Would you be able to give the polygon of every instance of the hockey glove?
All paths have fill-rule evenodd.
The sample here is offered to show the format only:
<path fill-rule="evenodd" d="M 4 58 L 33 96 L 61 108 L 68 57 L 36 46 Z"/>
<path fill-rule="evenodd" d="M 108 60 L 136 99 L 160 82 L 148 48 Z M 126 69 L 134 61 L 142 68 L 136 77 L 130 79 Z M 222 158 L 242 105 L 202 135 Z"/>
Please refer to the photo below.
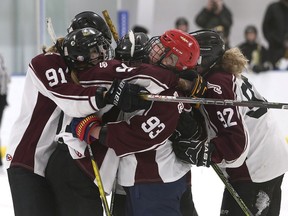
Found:
<path fill-rule="evenodd" d="M 195 97 L 200 98 L 205 97 L 207 89 L 207 83 L 203 78 L 203 77 L 199 75 L 196 71 L 191 70 L 187 70 L 179 73 L 179 78 L 181 78 L 185 80 L 188 80 L 192 82 L 191 86 L 188 92 L 188 95 L 191 97 Z"/>
<path fill-rule="evenodd" d="M 206 96 L 207 88 L 207 82 L 199 75 L 198 74 L 197 78 L 194 79 L 192 83 L 192 89 L 191 87 L 190 97 L 202 98 Z"/>
<path fill-rule="evenodd" d="M 104 87 L 98 87 L 96 90 L 95 99 L 96 97 L 96 104 L 99 109 L 104 108 L 102 107 L 106 106 L 106 101 L 104 97 L 104 92 L 108 90 Z"/>
<path fill-rule="evenodd" d="M 94 140 L 92 139 L 94 138 L 90 136 L 92 129 L 94 129 L 96 127 L 101 125 L 101 120 L 95 115 L 90 115 L 84 118 L 73 118 L 73 119 L 70 124 L 70 126 L 73 136 L 81 140 L 81 141 L 85 141 L 87 144 L 91 144 Z"/>
<path fill-rule="evenodd" d="M 211 163 L 211 155 L 214 149 L 214 145 L 208 142 L 207 139 L 203 140 L 189 139 L 181 139 L 172 143 L 173 147 L 173 150 L 176 156 L 181 160 L 185 162 L 190 163 L 197 166 L 202 166 L 209 167 Z"/>
<path fill-rule="evenodd" d="M 181 138 L 187 139 L 193 137 L 198 136 L 195 134 L 199 134 L 201 129 L 196 119 L 194 118 L 192 110 L 191 112 L 187 112 L 183 111 L 180 115 L 176 129 L 172 136 L 168 139 L 172 141 L 172 142 Z"/>
<path fill-rule="evenodd" d="M 150 107 L 151 103 L 152 102 L 144 100 L 139 97 L 139 94 L 148 93 L 148 92 L 145 88 L 135 84 L 131 84 L 123 80 L 122 81 L 118 80 L 114 80 L 109 90 L 105 93 L 105 98 L 107 102 L 116 106 L 120 109 L 125 112 L 132 112 L 136 110 L 144 109 L 148 109 Z"/>

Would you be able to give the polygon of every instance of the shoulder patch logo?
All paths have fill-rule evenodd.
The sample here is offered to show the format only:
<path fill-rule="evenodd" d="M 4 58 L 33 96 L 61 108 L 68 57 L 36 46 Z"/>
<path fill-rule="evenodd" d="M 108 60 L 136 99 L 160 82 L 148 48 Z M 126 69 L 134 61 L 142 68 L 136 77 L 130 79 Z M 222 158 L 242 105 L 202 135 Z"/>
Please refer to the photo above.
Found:
<path fill-rule="evenodd" d="M 105 62 L 100 62 L 99 64 L 100 68 L 107 68 L 108 64 L 108 63 L 104 61 Z"/>
<path fill-rule="evenodd" d="M 207 88 L 209 89 L 213 89 L 214 92 L 220 95 L 221 94 L 222 94 L 221 86 L 207 82 Z"/>
<path fill-rule="evenodd" d="M 179 102 L 177 106 L 179 114 L 180 113 L 182 113 L 184 109 L 184 104 L 181 102 Z M 179 97 L 179 94 L 175 91 L 173 94 L 173 96 L 178 97 Z"/>

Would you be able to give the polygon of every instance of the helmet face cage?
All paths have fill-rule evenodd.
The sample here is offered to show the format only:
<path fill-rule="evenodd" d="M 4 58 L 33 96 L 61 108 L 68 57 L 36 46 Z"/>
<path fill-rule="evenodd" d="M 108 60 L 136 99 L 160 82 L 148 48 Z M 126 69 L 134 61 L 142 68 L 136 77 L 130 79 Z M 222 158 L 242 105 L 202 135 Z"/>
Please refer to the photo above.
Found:
<path fill-rule="evenodd" d="M 96 13 L 90 11 L 86 11 L 78 14 L 72 20 L 70 25 L 67 30 L 69 32 L 68 33 L 73 31 L 74 30 L 83 28 L 88 27 L 94 28 L 102 33 L 106 40 L 111 44 L 112 42 L 112 35 L 110 30 L 103 18 Z"/>
<path fill-rule="evenodd" d="M 102 61 L 107 60 L 111 57 L 110 49 L 112 49 L 108 41 L 103 37 L 102 33 L 92 28 L 84 28 L 73 31 L 67 35 L 64 39 L 62 47 L 63 51 L 64 58 L 69 66 L 70 68 L 78 70 L 83 70 L 89 67 L 93 66 Z"/>
<path fill-rule="evenodd" d="M 146 51 L 148 54 L 150 63 L 158 65 L 162 67 L 167 67 L 166 65 L 162 64 L 162 60 L 166 57 L 166 55 L 170 49 L 169 48 L 165 48 L 161 42 L 160 41 L 160 36 L 155 36 L 150 39 L 147 45 Z"/>
<path fill-rule="evenodd" d="M 148 50 L 149 56 L 151 63 L 157 64 L 163 66 L 179 71 L 194 68 L 197 64 L 200 52 L 198 43 L 194 37 L 186 33 L 179 30 L 174 29 L 165 32 L 162 36 L 158 37 L 153 37 L 149 42 L 149 46 Z"/>
<path fill-rule="evenodd" d="M 147 34 L 141 32 L 137 33 L 133 33 L 131 30 L 130 32 L 123 36 L 119 41 L 115 50 L 115 58 L 122 61 L 131 66 L 135 66 L 140 64 L 143 63 L 148 63 L 148 57 L 145 49 L 146 45 L 149 40 Z"/>
<path fill-rule="evenodd" d="M 206 71 L 213 67 L 221 58 L 223 55 L 225 51 L 225 43 L 224 41 L 218 33 L 212 30 L 199 30 L 199 31 L 188 33 L 192 35 L 193 35 L 198 42 L 198 43 L 200 47 L 200 57 L 201 61 L 199 64 L 200 71 Z"/>

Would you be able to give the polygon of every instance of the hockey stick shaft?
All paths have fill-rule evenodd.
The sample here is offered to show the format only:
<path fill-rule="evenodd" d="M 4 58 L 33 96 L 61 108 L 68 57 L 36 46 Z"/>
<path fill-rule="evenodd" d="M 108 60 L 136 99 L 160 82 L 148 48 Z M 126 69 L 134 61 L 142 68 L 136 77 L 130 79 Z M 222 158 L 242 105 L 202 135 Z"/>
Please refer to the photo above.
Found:
<path fill-rule="evenodd" d="M 90 145 L 88 145 L 88 148 L 91 160 L 92 165 L 96 180 L 97 184 L 99 189 L 100 197 L 102 201 L 105 212 L 107 216 L 111 216 L 110 210 L 108 204 L 105 193 L 104 188 L 101 177 L 99 170 L 99 169 L 93 155 L 92 149 Z"/>
<path fill-rule="evenodd" d="M 114 24 L 113 23 L 112 19 L 111 19 L 109 14 L 107 10 L 103 10 L 105 11 L 102 11 L 102 13 L 107 24 L 112 34 L 113 38 L 116 43 L 117 44 L 119 40 L 119 35 Z M 110 207 L 111 214 L 113 215 L 114 209 L 114 203 L 116 191 L 116 182 L 114 182 L 112 194 L 111 196 Z"/>
<path fill-rule="evenodd" d="M 118 42 L 119 38 L 119 36 L 116 29 L 114 24 L 113 23 L 112 19 L 111 19 L 109 14 L 107 10 L 103 10 L 105 11 L 102 11 L 102 13 L 109 28 L 116 43 Z"/>
<path fill-rule="evenodd" d="M 47 30 L 51 39 L 54 44 L 56 44 L 57 40 L 55 32 L 53 27 L 52 20 L 50 17 L 48 18 L 47 18 L 46 22 L 47 26 Z"/>
<path fill-rule="evenodd" d="M 263 101 L 241 101 L 225 99 L 202 98 L 183 97 L 171 96 L 160 95 L 146 94 L 142 94 L 144 95 L 139 95 L 144 99 L 149 101 L 170 102 L 175 102 L 179 103 L 180 102 L 185 103 L 196 104 L 211 105 L 232 106 L 257 107 L 263 108 L 284 109 L 288 109 L 288 103 L 269 102 Z"/>
<path fill-rule="evenodd" d="M 211 166 L 222 181 L 227 189 L 231 195 L 235 200 L 238 204 L 239 206 L 245 214 L 247 216 L 253 216 L 253 214 L 246 205 L 230 183 L 221 170 L 216 164 L 212 164 Z"/>

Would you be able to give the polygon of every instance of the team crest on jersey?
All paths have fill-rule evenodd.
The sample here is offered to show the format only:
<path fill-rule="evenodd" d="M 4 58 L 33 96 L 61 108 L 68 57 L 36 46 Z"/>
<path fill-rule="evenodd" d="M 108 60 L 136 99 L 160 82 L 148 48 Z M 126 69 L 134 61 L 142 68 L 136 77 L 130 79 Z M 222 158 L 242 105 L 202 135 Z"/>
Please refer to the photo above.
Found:
<path fill-rule="evenodd" d="M 12 161 L 13 157 L 9 154 L 6 154 L 6 161 Z"/>
<path fill-rule="evenodd" d="M 178 108 L 178 112 L 181 113 L 183 112 L 184 108 L 184 104 L 181 102 L 179 102 L 177 108 Z M 178 97 L 179 97 L 179 94 L 176 92 L 174 92 L 173 96 Z"/>
<path fill-rule="evenodd" d="M 75 154 L 80 158 L 83 156 L 79 151 L 75 150 L 74 149 Z"/>
<path fill-rule="evenodd" d="M 207 82 L 207 88 L 209 89 L 213 89 L 214 92 L 218 94 L 222 94 L 222 91 L 221 86 Z"/>
<path fill-rule="evenodd" d="M 134 67 L 130 67 L 123 63 L 122 62 L 121 66 L 120 66 L 116 68 L 116 72 L 122 72 L 120 73 L 125 72 L 129 72 L 133 70 L 134 69 L 136 68 Z"/>
<path fill-rule="evenodd" d="M 105 62 L 100 62 L 99 65 L 100 68 L 107 68 L 108 64 L 108 63 L 104 61 Z"/>

